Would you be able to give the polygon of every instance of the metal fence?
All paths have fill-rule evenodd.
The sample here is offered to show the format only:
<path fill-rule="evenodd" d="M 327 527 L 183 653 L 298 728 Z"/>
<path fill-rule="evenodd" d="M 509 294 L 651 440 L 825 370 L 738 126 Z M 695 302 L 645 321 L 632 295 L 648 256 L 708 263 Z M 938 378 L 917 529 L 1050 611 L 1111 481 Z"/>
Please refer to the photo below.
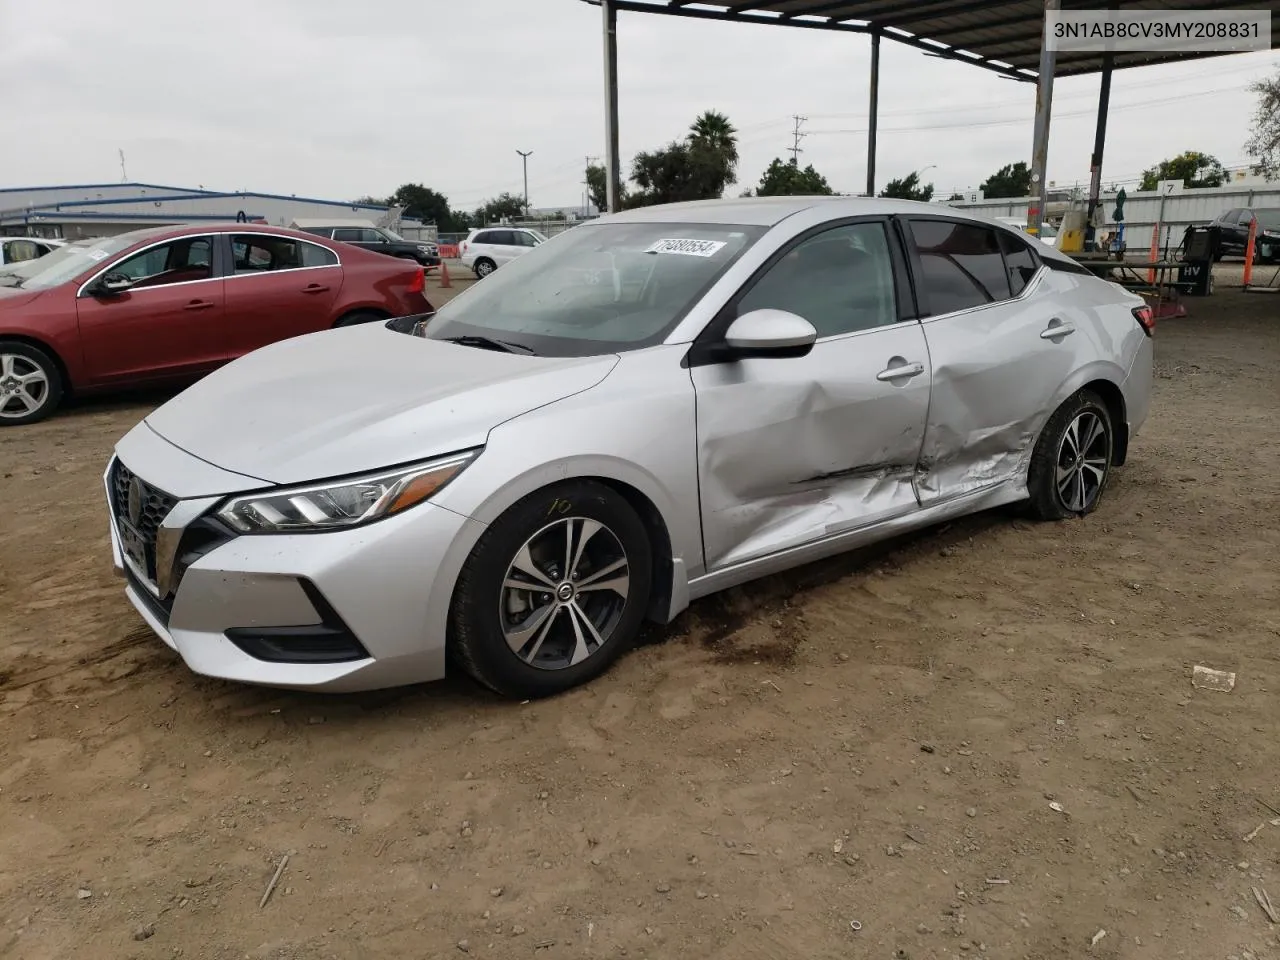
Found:
<path fill-rule="evenodd" d="M 1185 228 L 1190 225 L 1208 223 L 1231 208 L 1280 208 L 1280 183 L 1254 187 L 1236 186 L 1187 189 L 1163 198 L 1155 191 L 1127 191 L 1124 210 L 1127 241 L 1130 249 L 1149 246 L 1152 229 L 1158 221 L 1162 224 L 1160 243 L 1161 247 L 1176 247 L 1181 241 Z M 991 217 L 1026 217 L 1031 198 L 1006 198 L 980 201 L 951 201 L 948 205 Z M 1111 217 L 1115 207 L 1115 193 L 1104 193 L 1100 200 L 1108 229 L 1114 223 Z M 1165 205 L 1161 217 L 1161 199 Z"/>

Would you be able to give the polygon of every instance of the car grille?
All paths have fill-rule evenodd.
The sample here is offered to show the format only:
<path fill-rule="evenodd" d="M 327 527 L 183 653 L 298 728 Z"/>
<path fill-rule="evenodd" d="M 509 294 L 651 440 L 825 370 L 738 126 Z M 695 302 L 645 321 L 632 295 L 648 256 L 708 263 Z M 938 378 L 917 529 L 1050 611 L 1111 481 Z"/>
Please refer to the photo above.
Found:
<path fill-rule="evenodd" d="M 156 580 L 156 538 L 160 524 L 177 503 L 177 498 L 146 484 L 117 459 L 113 464 L 110 487 L 112 498 L 111 508 L 115 518 L 129 523 L 138 534 L 144 545 L 147 577 L 154 584 Z M 141 506 L 136 523 L 130 515 L 129 504 L 130 487 L 136 478 L 141 487 Z"/>

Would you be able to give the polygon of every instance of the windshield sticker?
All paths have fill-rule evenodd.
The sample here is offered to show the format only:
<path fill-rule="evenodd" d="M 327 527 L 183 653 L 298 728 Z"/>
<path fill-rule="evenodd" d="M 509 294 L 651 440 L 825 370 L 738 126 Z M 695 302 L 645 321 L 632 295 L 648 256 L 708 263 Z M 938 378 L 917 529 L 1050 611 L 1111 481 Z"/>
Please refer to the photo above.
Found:
<path fill-rule="evenodd" d="M 105 251 L 99 250 L 93 250 L 88 253 L 88 258 L 96 262 L 106 258 L 109 254 Z"/>
<path fill-rule="evenodd" d="M 643 252 L 652 253 L 693 256 L 707 258 L 712 257 L 726 246 L 726 242 L 694 239 L 659 239 Z"/>

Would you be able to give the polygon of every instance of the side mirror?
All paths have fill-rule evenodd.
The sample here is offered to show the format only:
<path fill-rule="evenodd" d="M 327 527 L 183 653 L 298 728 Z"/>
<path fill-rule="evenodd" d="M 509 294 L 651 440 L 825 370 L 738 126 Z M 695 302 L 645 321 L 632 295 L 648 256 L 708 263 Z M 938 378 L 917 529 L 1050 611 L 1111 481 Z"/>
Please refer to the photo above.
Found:
<path fill-rule="evenodd" d="M 752 358 L 792 358 L 805 356 L 810 352 L 818 336 L 814 326 L 803 318 L 787 311 L 767 308 L 749 312 L 735 319 L 724 335 L 729 360 Z"/>
<path fill-rule="evenodd" d="M 95 285 L 92 292 L 96 295 L 109 297 L 119 295 L 128 291 L 134 284 L 133 280 L 121 274 L 109 273 L 102 277 Z"/>

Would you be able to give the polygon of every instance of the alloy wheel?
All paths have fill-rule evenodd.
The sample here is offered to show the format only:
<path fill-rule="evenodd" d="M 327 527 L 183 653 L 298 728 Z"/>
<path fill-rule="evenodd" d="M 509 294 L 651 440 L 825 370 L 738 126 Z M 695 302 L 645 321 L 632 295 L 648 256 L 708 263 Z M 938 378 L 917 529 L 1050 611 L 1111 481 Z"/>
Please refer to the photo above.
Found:
<path fill-rule="evenodd" d="M 1076 513 L 1085 513 L 1097 499 L 1105 481 L 1110 459 L 1110 440 L 1106 425 L 1100 415 L 1090 409 L 1078 414 L 1065 431 L 1059 449 L 1055 474 L 1055 484 L 1058 495 L 1065 508 Z"/>
<path fill-rule="evenodd" d="M 508 567 L 501 586 L 499 615 L 504 637 L 511 652 L 527 664 L 540 669 L 557 670 L 577 665 L 598 652 L 612 637 L 626 605 L 630 590 L 629 562 L 619 537 L 606 524 L 587 518 L 570 516 L 543 527 L 523 544 Z"/>
<path fill-rule="evenodd" d="M 36 362 L 24 355 L 5 353 L 0 355 L 0 418 L 13 419 L 25 417 L 40 409 L 48 400 L 50 393 L 50 381 L 48 373 Z"/>

